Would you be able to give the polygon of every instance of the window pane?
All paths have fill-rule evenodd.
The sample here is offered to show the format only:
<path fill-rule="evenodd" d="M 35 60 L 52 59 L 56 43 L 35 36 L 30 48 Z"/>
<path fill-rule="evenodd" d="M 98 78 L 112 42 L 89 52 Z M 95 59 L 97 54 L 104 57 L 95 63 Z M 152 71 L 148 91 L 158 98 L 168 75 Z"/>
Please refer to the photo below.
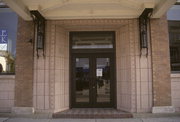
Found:
<path fill-rule="evenodd" d="M 3 12 L 0 12 L 0 18 L 1 16 L 0 23 L 0 74 L 13 73 L 15 72 L 15 66 L 16 48 L 16 42 L 17 24 L 18 18 L 16 14 L 8 8 L 0 8 L 1 9 L 3 9 Z"/>
<path fill-rule="evenodd" d="M 76 70 L 75 68 L 76 74 L 75 78 L 76 84 L 76 102 L 89 102 L 89 79 L 90 75 L 89 66 L 89 59 L 87 58 L 76 58 Z"/>
<path fill-rule="evenodd" d="M 102 48 L 113 48 L 113 34 L 111 33 L 105 32 L 101 33 L 103 32 L 88 32 L 84 33 L 73 33 L 72 38 L 72 49 L 87 49 Z"/>
<path fill-rule="evenodd" d="M 97 90 L 97 101 L 98 103 L 105 102 L 110 102 L 110 81 L 111 83 L 110 78 L 110 59 L 108 58 L 97 58 L 96 61 L 96 74 Z"/>
<path fill-rule="evenodd" d="M 171 70 L 174 71 L 180 71 L 180 22 L 176 21 L 169 21 L 169 34 L 170 46 L 170 50 L 171 66 Z"/>

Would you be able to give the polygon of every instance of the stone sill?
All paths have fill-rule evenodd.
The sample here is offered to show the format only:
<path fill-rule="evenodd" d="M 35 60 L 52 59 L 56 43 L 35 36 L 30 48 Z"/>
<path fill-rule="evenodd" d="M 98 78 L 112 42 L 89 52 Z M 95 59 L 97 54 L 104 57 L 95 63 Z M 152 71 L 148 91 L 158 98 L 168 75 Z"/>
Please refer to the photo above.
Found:
<path fill-rule="evenodd" d="M 177 78 L 175 77 L 180 78 L 180 73 L 171 73 L 171 78 Z"/>
<path fill-rule="evenodd" d="M 0 75 L 0 79 L 15 79 L 15 75 Z"/>

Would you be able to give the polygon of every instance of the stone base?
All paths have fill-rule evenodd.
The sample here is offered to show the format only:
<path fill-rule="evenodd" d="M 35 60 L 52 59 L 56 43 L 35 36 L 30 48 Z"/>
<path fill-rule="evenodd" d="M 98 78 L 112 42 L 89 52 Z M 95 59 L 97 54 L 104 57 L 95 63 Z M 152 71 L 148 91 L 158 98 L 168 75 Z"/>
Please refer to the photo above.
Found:
<path fill-rule="evenodd" d="M 153 107 L 152 112 L 153 113 L 174 113 L 175 112 L 175 108 L 172 106 L 161 106 L 157 107 Z"/>
<path fill-rule="evenodd" d="M 13 107 L 12 109 L 12 113 L 15 114 L 34 114 L 34 108 L 32 107 Z"/>
<path fill-rule="evenodd" d="M 53 113 L 61 112 L 67 110 L 69 110 L 69 107 L 61 109 L 58 109 L 53 111 Z"/>

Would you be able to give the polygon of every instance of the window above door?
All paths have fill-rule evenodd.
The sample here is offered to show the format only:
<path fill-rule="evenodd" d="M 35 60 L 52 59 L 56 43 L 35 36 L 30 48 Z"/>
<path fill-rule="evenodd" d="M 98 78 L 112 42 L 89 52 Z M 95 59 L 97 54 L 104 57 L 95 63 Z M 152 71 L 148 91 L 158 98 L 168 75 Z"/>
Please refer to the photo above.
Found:
<path fill-rule="evenodd" d="M 75 49 L 111 49 L 113 48 L 114 38 L 114 32 L 72 32 L 71 35 L 72 47 L 70 48 Z"/>

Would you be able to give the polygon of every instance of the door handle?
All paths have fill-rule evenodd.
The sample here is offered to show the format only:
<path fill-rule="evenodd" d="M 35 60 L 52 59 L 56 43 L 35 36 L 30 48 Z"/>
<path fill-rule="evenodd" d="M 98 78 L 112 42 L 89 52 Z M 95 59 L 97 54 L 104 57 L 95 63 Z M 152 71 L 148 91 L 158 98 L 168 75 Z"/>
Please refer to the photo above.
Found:
<path fill-rule="evenodd" d="M 93 90 L 95 87 L 96 86 L 93 86 Z"/>

